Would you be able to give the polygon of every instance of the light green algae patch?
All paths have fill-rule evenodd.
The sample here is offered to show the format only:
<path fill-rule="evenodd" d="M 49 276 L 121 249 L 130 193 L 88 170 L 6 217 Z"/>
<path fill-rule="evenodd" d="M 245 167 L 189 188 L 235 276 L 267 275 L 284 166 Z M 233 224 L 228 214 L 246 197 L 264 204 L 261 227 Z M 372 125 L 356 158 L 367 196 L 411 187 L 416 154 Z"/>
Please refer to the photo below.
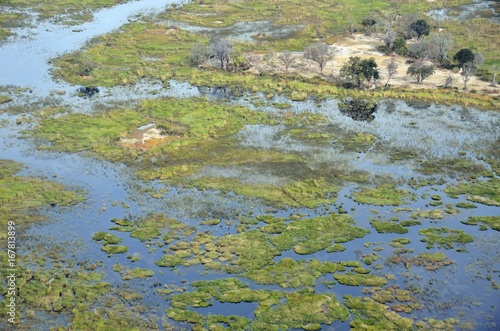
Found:
<path fill-rule="evenodd" d="M 313 218 L 297 220 L 289 223 L 286 228 L 281 234 L 273 236 L 270 240 L 279 251 L 287 250 L 293 248 L 297 254 L 310 254 L 327 248 L 331 246 L 333 241 L 340 243 L 348 242 L 356 238 L 361 238 L 368 234 L 368 230 L 355 226 L 354 220 L 348 215 L 331 214 L 328 216 L 322 216 Z"/>
<path fill-rule="evenodd" d="M 385 184 L 375 188 L 365 188 L 359 191 L 353 193 L 353 197 L 356 202 L 360 203 L 380 206 L 391 205 L 395 206 L 405 204 L 405 198 L 409 196 L 409 192 L 405 190 L 397 189 L 393 186 Z"/>
<path fill-rule="evenodd" d="M 478 223 L 482 223 L 494 230 L 499 231 L 500 231 L 500 216 L 472 216 L 465 220 L 462 220 L 461 223 L 469 225 L 478 225 Z"/>
<path fill-rule="evenodd" d="M 435 244 L 440 248 L 450 249 L 454 249 L 454 243 L 458 244 L 463 245 L 467 243 L 473 242 L 473 237 L 465 233 L 464 231 L 445 227 L 440 228 L 431 228 L 420 230 L 418 233 L 426 237 L 420 240 L 427 243 L 427 248 L 433 248 Z"/>

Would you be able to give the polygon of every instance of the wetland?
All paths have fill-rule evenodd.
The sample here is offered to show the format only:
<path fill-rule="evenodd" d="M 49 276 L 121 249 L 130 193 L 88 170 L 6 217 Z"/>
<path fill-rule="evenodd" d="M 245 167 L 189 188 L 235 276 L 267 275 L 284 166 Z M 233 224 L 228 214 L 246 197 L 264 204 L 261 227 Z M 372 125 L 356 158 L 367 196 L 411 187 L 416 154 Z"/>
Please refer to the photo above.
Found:
<path fill-rule="evenodd" d="M 479 17 L 472 10 L 456 15 L 472 2 L 459 0 L 447 2 L 379 1 L 298 2 L 294 1 L 193 1 L 186 3 L 167 1 L 94 1 L 88 6 L 69 0 L 50 4 L 14 0 L 1 2 L 0 57 L 5 65 L 0 72 L 0 245 L 8 247 L 8 224 L 16 223 L 16 313 L 12 324 L 7 308 L 10 298 L 6 249 L 2 254 L 2 280 L 0 284 L 1 330 L 497 330 L 500 324 L 500 274 L 499 91 L 478 78 L 475 92 L 436 88 L 434 82 L 421 89 L 407 83 L 386 88 L 347 89 L 329 73 L 339 69 L 337 63 L 320 75 L 316 67 L 294 68 L 289 72 L 276 64 L 281 51 L 290 50 L 298 58 L 306 45 L 321 39 L 340 48 L 366 41 L 367 52 L 388 58 L 359 34 L 352 40 L 345 34 L 351 18 L 359 20 L 370 13 L 386 13 L 396 7 L 404 13 L 415 12 L 452 17 L 438 23 L 457 35 L 458 48 L 480 30 L 475 46 L 489 59 L 481 69 L 486 77 L 499 56 L 487 32 L 498 28 L 497 16 L 483 13 L 493 7 L 490 0 L 478 5 Z M 192 65 L 192 48 L 209 43 L 218 33 L 234 41 L 235 59 L 256 56 L 263 61 L 254 70 L 221 70 L 216 64 Z M 371 107 L 369 116 L 345 110 L 351 99 L 364 99 Z M 468 25 L 469 31 L 463 35 L 460 24 Z"/>

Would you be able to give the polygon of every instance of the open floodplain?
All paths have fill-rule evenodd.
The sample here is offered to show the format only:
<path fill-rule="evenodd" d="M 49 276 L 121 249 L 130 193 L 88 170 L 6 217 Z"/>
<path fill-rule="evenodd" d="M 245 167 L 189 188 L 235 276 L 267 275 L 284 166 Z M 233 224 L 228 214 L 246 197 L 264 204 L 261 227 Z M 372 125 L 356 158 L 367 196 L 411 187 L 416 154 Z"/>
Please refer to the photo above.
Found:
<path fill-rule="evenodd" d="M 470 82 L 470 91 L 462 91 L 458 73 L 450 90 L 413 82 L 397 72 L 392 83 L 359 89 L 349 88 L 338 82 L 340 53 L 321 74 L 316 65 L 302 61 L 304 47 L 321 39 L 338 50 L 356 38 L 346 36 L 346 28 L 369 14 L 420 13 L 438 28 L 450 31 L 455 40 L 454 52 L 470 44 L 486 57 L 478 72 L 490 81 L 500 60 L 497 3 L 492 1 L 331 1 L 194 1 L 187 3 L 168 1 L 101 1 L 83 8 L 79 1 L 61 0 L 35 6 L 29 0 L 0 1 L 0 61 L 0 239 L 2 259 L 0 288 L 1 330 L 498 330 L 500 326 L 500 104 L 499 89 L 480 80 Z M 221 36 L 233 42 L 232 70 L 222 70 L 217 62 L 193 63 L 193 51 Z M 279 60 L 287 49 L 293 55 L 289 71 Z M 371 45 L 362 56 L 386 56 Z M 366 102 L 361 111 L 351 105 Z M 238 70 L 237 61 L 248 63 Z"/>

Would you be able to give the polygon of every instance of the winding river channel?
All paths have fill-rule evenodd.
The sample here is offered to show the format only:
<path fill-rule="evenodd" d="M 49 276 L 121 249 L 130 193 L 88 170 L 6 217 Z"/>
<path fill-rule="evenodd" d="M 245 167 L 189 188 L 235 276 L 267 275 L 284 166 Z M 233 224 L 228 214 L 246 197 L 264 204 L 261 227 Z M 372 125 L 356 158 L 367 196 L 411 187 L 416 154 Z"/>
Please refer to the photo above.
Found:
<path fill-rule="evenodd" d="M 109 231 L 113 219 L 135 218 L 154 213 L 164 213 L 201 232 L 210 231 L 212 236 L 220 237 L 238 233 L 233 220 L 272 213 L 276 218 L 299 214 L 314 217 L 345 210 L 358 226 L 372 231 L 366 236 L 344 243 L 344 252 L 328 253 L 323 249 L 305 257 L 290 249 L 275 257 L 275 264 L 282 259 L 332 261 L 359 260 L 376 249 L 380 268 L 371 269 L 372 274 L 387 277 L 395 288 L 419 288 L 413 293 L 423 308 L 399 314 L 417 320 L 456 318 L 455 329 L 496 330 L 500 327 L 500 293 L 491 284 L 491 279 L 500 284 L 500 232 L 460 223 L 470 216 L 498 216 L 500 207 L 473 202 L 475 208 L 458 210 L 436 219 L 426 219 L 403 235 L 395 233 L 379 233 L 370 226 L 372 218 L 387 220 L 396 216 L 408 220 L 415 211 L 429 209 L 430 196 L 439 195 L 444 206 L 468 201 L 464 194 L 455 199 L 444 194 L 444 188 L 461 180 L 445 173 L 432 186 L 416 187 L 401 184 L 414 198 L 406 202 L 396 213 L 394 206 L 378 206 L 356 203 L 351 196 L 360 188 L 358 184 L 349 184 L 342 187 L 334 204 L 313 208 L 272 208 L 262 200 L 206 189 L 170 187 L 159 181 L 140 181 L 132 169 L 122 164 L 102 160 L 84 153 L 67 153 L 39 150 L 37 141 L 25 133 L 35 125 L 29 114 L 44 106 L 67 105 L 75 112 L 92 113 L 104 104 L 136 104 L 148 98 L 173 97 L 177 98 L 200 97 L 255 109 L 249 93 L 240 98 L 224 94 L 217 89 L 199 88 L 183 82 L 171 81 L 167 89 L 159 82 L 140 81 L 134 86 L 103 88 L 93 97 L 82 97 L 76 92 L 79 87 L 52 80 L 50 61 L 59 55 L 80 49 L 93 37 L 108 33 L 129 22 L 159 13 L 175 1 L 139 0 L 96 11 L 93 21 L 77 26 L 67 26 L 41 21 L 34 27 L 14 29 L 15 35 L 0 45 L 0 84 L 12 97 L 12 101 L 1 106 L 0 110 L 14 107 L 22 111 L 0 113 L 0 158 L 22 162 L 26 167 L 17 175 L 41 178 L 64 184 L 67 188 L 84 192 L 87 201 L 68 207 L 45 208 L 40 212 L 50 220 L 31 226 L 19 240 L 19 253 L 28 255 L 42 246 L 61 250 L 65 260 L 92 262 L 101 262 L 97 269 L 114 288 L 134 290 L 141 294 L 140 300 L 128 304 L 145 307 L 144 315 L 159 329 L 190 330 L 193 324 L 167 317 L 166 310 L 172 305 L 167 296 L 158 294 L 157 287 L 192 290 L 194 281 L 237 277 L 254 289 L 285 291 L 281 286 L 259 284 L 242 276 L 208 269 L 201 265 L 164 268 L 154 263 L 162 258 L 165 247 L 150 245 L 130 236 L 127 232 L 113 232 L 128 249 L 128 254 L 107 255 L 91 237 L 98 231 Z M 384 153 L 383 146 L 396 150 L 413 150 L 426 160 L 445 157 L 456 158 L 466 155 L 475 162 L 489 168 L 478 146 L 494 148 L 498 142 L 500 118 L 498 111 L 429 104 L 423 111 L 410 103 L 390 99 L 383 103 L 372 122 L 358 122 L 340 114 L 337 99 L 296 101 L 276 95 L 261 111 L 280 112 L 271 104 L 290 103 L 289 111 L 296 114 L 309 113 L 325 115 L 333 129 L 345 132 L 363 132 L 380 137 L 380 145 L 361 152 L 322 145 L 313 148 L 287 135 L 285 125 L 249 125 L 234 137 L 242 147 L 266 150 L 271 149 L 289 153 L 307 153 L 313 165 L 335 160 L 339 169 L 353 169 L 381 177 L 390 176 L 402 181 L 419 176 L 417 164 L 401 160 L 393 162 Z M 432 271 L 388 262 L 393 254 L 389 242 L 403 236 L 412 241 L 404 248 L 413 249 L 415 254 L 429 252 L 419 231 L 431 226 L 462 230 L 474 237 L 474 242 L 466 244 L 466 251 L 450 249 L 443 251 L 451 264 Z M 253 182 L 278 183 L 281 179 L 270 172 L 258 173 L 254 168 L 205 166 L 198 175 Z M 215 301 L 210 306 L 188 308 L 202 315 L 233 315 L 254 319 L 258 303 L 254 301 L 234 303 Z M 71 320 L 68 315 L 55 312 L 24 313 L 21 306 L 21 319 L 33 330 L 67 327 Z M 370 296 L 361 286 L 332 285 L 332 274 L 323 274 L 316 279 L 315 292 L 333 294 L 340 302 L 344 296 Z M 113 265 L 153 270 L 153 277 L 124 280 Z M 349 330 L 353 312 L 347 320 L 320 325 L 323 330 Z M 200 221 L 223 219 L 217 226 L 202 225 Z M 2 320 L 0 330 L 12 327 Z M 130 256 L 140 257 L 132 263 Z"/>

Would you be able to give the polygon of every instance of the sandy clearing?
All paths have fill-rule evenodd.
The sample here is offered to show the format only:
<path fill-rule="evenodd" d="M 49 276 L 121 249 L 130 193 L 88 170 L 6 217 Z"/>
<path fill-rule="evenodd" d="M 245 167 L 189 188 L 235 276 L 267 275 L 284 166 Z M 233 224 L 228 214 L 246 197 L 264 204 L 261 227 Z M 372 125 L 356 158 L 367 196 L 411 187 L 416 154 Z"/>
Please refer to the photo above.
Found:
<path fill-rule="evenodd" d="M 375 86 L 382 86 L 386 83 L 388 75 L 387 73 L 386 64 L 391 59 L 391 55 L 386 55 L 378 50 L 377 47 L 383 44 L 380 37 L 374 35 L 370 36 L 366 36 L 362 34 L 356 34 L 352 37 L 347 37 L 343 38 L 330 46 L 334 54 L 334 59 L 327 64 L 323 70 L 322 76 L 326 77 L 338 77 L 341 67 L 348 62 L 349 57 L 358 56 L 363 59 L 373 57 L 376 61 L 379 67 L 381 79 L 376 82 Z M 452 87 L 457 87 L 460 91 L 463 87 L 463 82 L 461 74 L 456 70 L 436 69 L 436 73 L 425 80 L 420 84 L 417 84 L 414 78 L 406 75 L 406 71 L 410 65 L 405 62 L 410 58 L 394 55 L 399 66 L 397 72 L 390 80 L 390 85 L 395 87 L 416 88 L 437 88 L 443 86 L 448 76 L 451 75 L 453 80 Z M 260 58 L 250 70 L 250 72 L 257 73 L 261 72 L 282 73 L 287 72 L 283 63 L 279 59 L 280 53 L 276 53 L 271 56 L 267 56 L 265 61 L 261 53 L 252 55 Z M 294 60 L 287 73 L 295 74 L 310 78 L 320 74 L 318 65 L 313 62 L 305 60 L 301 52 L 294 52 L 293 55 Z M 488 82 L 481 81 L 476 77 L 472 77 L 467 84 L 468 90 L 475 90 L 481 93 L 493 95 L 500 95 L 500 85 L 494 87 Z"/>

